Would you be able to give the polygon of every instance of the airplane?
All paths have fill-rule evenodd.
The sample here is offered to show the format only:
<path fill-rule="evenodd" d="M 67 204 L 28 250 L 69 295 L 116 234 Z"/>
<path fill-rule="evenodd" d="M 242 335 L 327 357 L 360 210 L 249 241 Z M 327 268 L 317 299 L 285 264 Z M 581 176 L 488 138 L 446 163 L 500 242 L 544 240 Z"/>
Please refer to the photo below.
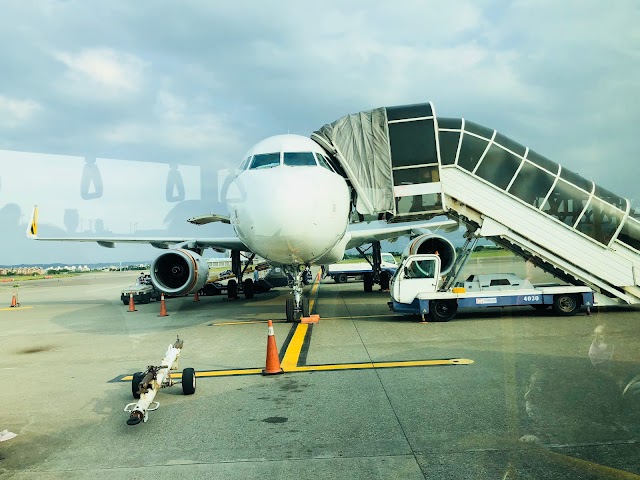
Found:
<path fill-rule="evenodd" d="M 246 269 L 256 255 L 287 272 L 292 293 L 285 303 L 286 319 L 290 322 L 309 315 L 309 301 L 302 294 L 307 272 L 312 265 L 327 265 L 342 260 L 346 250 L 363 246 L 372 244 L 373 280 L 387 290 L 390 278 L 380 268 L 380 241 L 413 234 L 412 253 L 440 253 L 445 270 L 455 262 L 455 248 L 446 238 L 435 234 L 430 229 L 453 231 L 459 227 L 455 220 L 408 222 L 394 224 L 381 220 L 349 223 L 353 204 L 350 186 L 322 147 L 310 138 L 292 133 L 265 138 L 250 149 L 227 185 L 225 196 L 228 215 L 210 214 L 188 219 L 192 224 L 203 225 L 214 222 L 229 223 L 236 233 L 236 237 L 202 238 L 114 237 L 38 237 L 38 209 L 35 205 L 27 232 L 29 238 L 42 241 L 96 242 L 102 246 L 112 248 L 118 243 L 145 243 L 167 250 L 152 262 L 150 272 L 152 281 L 158 290 L 170 295 L 182 295 L 199 291 L 208 279 L 208 266 L 202 255 L 206 248 L 231 251 L 232 269 L 237 281 L 231 280 L 228 285 L 228 298 L 237 298 L 239 289 L 248 298 L 254 297 L 255 287 L 252 279 L 242 280 Z M 249 255 L 243 271 L 241 254 Z"/>

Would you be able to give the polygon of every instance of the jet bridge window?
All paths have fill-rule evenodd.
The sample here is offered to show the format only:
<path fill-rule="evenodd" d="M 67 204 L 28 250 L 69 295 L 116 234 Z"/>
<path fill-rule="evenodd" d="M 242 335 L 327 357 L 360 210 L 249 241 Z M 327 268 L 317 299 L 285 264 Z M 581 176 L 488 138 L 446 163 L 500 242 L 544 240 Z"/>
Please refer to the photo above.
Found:
<path fill-rule="evenodd" d="M 439 142 L 441 165 L 451 165 L 455 163 L 456 156 L 458 148 L 459 140 L 461 135 L 461 131 L 439 131 Z"/>
<path fill-rule="evenodd" d="M 640 252 L 640 221 L 630 217 L 628 217 L 618 237 L 618 240 L 632 248 Z"/>
<path fill-rule="evenodd" d="M 589 198 L 589 194 L 562 180 L 558 180 L 557 184 L 542 209 L 542 211 L 571 227 L 575 224 Z"/>
<path fill-rule="evenodd" d="M 317 166 L 317 163 L 314 154 L 311 152 L 284 152 L 283 164 L 289 166 Z"/>
<path fill-rule="evenodd" d="M 460 148 L 460 152 L 458 160 L 458 165 L 464 169 L 472 172 L 486 149 L 488 142 L 486 139 L 476 137 L 465 132 L 462 137 L 462 142 Z"/>
<path fill-rule="evenodd" d="M 601 243 L 607 245 L 615 233 L 623 217 L 624 213 L 611 205 L 593 196 L 588 207 L 580 219 L 576 229 Z"/>
<path fill-rule="evenodd" d="M 506 189 L 522 161 L 522 159 L 508 152 L 497 145 L 492 144 L 487 153 L 482 160 L 476 171 L 476 175 L 491 183 L 497 187 L 504 190 Z"/>
<path fill-rule="evenodd" d="M 280 153 L 269 153 L 267 154 L 258 154 L 254 156 L 251 164 L 250 169 L 271 168 L 280 165 Z"/>
<path fill-rule="evenodd" d="M 508 192 L 521 200 L 537 208 L 540 208 L 542 202 L 546 197 L 554 182 L 554 177 L 544 170 L 527 161 L 525 161 L 510 188 Z"/>

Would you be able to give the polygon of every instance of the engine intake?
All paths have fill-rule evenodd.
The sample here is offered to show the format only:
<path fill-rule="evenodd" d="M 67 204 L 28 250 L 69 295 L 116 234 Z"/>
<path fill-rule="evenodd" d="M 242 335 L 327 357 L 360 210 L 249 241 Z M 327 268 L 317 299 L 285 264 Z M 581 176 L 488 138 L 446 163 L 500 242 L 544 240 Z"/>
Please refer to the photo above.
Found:
<path fill-rule="evenodd" d="M 207 281 L 209 274 L 209 267 L 205 260 L 199 255 L 192 251 L 184 249 L 173 249 L 162 254 L 155 259 L 152 264 L 150 274 L 154 285 L 161 291 L 167 294 L 176 295 L 182 295 L 192 293 L 201 289 Z"/>
<path fill-rule="evenodd" d="M 410 242 L 403 253 L 404 257 L 415 254 L 438 254 L 441 261 L 441 275 L 445 275 L 450 271 L 454 264 L 456 259 L 456 253 L 455 248 L 451 242 L 444 237 L 432 234 L 425 234 L 417 237 Z"/>

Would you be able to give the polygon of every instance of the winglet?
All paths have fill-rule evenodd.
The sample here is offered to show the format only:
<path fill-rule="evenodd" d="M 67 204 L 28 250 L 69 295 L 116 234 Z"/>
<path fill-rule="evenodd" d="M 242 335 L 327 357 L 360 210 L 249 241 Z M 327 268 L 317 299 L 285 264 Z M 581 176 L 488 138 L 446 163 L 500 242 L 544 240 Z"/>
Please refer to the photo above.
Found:
<path fill-rule="evenodd" d="M 32 212 L 31 217 L 27 231 L 27 237 L 33 239 L 37 239 L 38 208 L 35 204 Z"/>

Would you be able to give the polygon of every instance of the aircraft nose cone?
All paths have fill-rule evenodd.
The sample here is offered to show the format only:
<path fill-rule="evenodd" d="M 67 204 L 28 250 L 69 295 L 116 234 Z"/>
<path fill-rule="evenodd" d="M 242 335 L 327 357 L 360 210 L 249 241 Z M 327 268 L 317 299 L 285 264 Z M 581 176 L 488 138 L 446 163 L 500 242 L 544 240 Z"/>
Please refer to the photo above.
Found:
<path fill-rule="evenodd" d="M 342 178 L 320 167 L 278 167 L 270 169 L 244 172 L 238 179 L 244 192 L 244 200 L 231 205 L 231 216 L 238 235 L 249 248 L 266 259 L 285 264 L 308 263 L 320 257 L 335 245 L 342 237 L 346 228 L 349 210 L 349 199 L 347 187 Z"/>

